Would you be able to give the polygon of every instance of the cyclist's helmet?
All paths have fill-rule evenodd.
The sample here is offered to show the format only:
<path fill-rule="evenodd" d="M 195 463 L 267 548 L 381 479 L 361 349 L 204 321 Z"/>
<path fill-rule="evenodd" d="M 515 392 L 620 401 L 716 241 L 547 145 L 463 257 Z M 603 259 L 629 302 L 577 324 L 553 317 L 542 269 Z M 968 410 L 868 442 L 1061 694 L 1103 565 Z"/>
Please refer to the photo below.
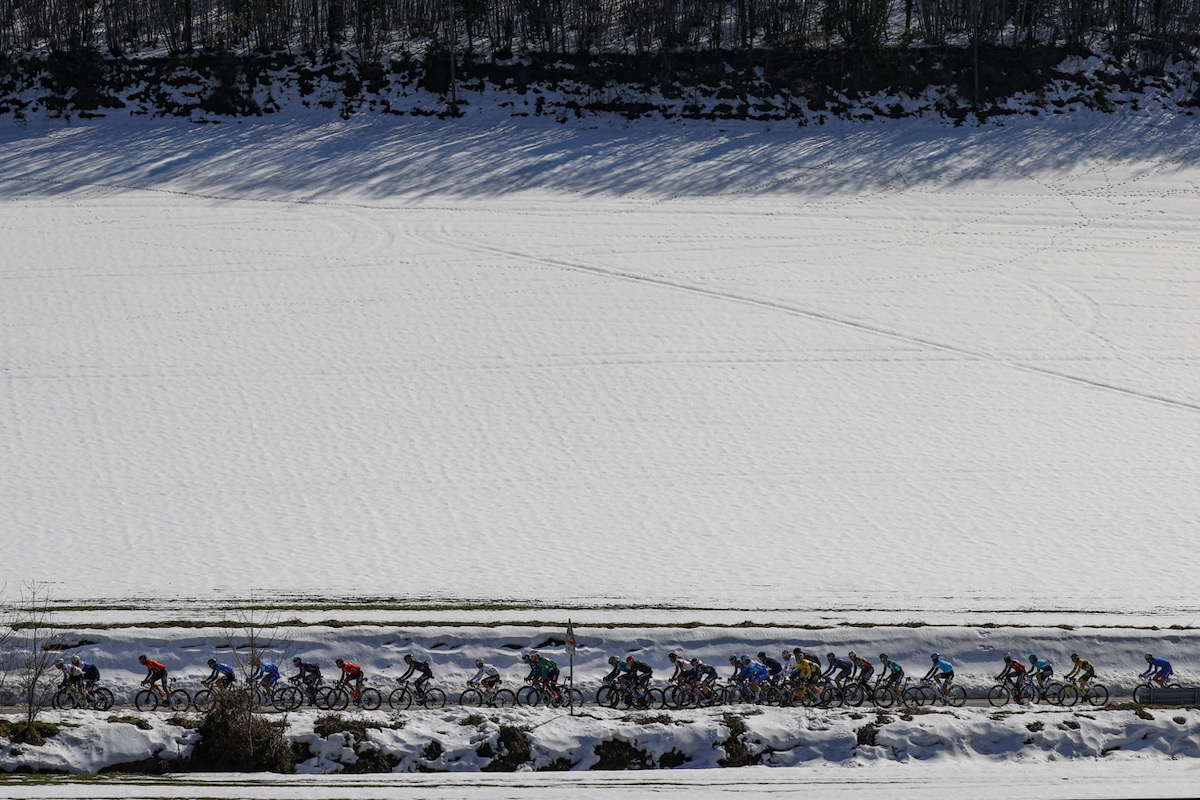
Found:
<path fill-rule="evenodd" d="M 829 652 L 828 654 L 827 652 L 827 659 L 831 660 L 835 659 L 835 655 L 833 652 Z"/>
<path fill-rule="evenodd" d="M 1079 661 L 1080 659 L 1079 655 L 1076 653 L 1072 653 L 1070 657 L 1073 662 L 1075 661 Z"/>
<path fill-rule="evenodd" d="M 531 658 L 529 654 L 523 654 L 521 657 L 521 661 L 527 663 L 531 660 Z"/>
<path fill-rule="evenodd" d="M 736 664 L 735 665 L 739 663 L 739 660 L 737 656 L 730 656 L 728 661 L 732 664 Z"/>
<path fill-rule="evenodd" d="M 81 663 L 81 658 L 77 655 L 73 655 L 71 658 L 71 663 L 77 665 Z"/>
<path fill-rule="evenodd" d="M 626 657 L 626 663 L 631 665 L 635 663 L 635 658 L 631 655 Z"/>
<path fill-rule="evenodd" d="M 934 653 L 932 654 L 931 655 L 931 659 L 934 663 L 935 662 L 939 661 L 941 657 L 939 653 Z"/>
<path fill-rule="evenodd" d="M 889 658 L 887 654 L 882 652 L 879 656 L 881 662 L 888 662 Z"/>
<path fill-rule="evenodd" d="M 143 654 L 138 656 L 138 661 L 143 664 L 148 660 L 146 655 Z"/>
<path fill-rule="evenodd" d="M 703 664 L 703 663 L 699 657 L 693 657 L 692 660 L 692 664 L 697 667 Z"/>
<path fill-rule="evenodd" d="M 854 651 L 850 651 L 848 655 L 851 660 L 855 660 L 857 659 L 857 655 Z"/>
<path fill-rule="evenodd" d="M 767 656 L 765 651 L 759 651 L 758 656 L 759 660 L 764 660 Z"/>
<path fill-rule="evenodd" d="M 292 659 L 293 663 L 294 664 L 298 666 L 302 663 L 302 659 L 298 656 L 297 656 Z"/>
<path fill-rule="evenodd" d="M 207 663 L 210 667 L 214 666 L 218 663 L 217 662 L 215 658 L 212 658 L 208 659 Z"/>
<path fill-rule="evenodd" d="M 55 666 L 61 669 L 64 665 L 64 661 L 60 658 L 55 661 Z"/>
<path fill-rule="evenodd" d="M 1003 657 L 1004 662 L 1011 662 L 1012 658 L 1011 654 L 1006 652 Z"/>
<path fill-rule="evenodd" d="M 677 660 L 678 656 L 675 652 L 670 652 L 668 655 L 668 659 L 673 662 Z"/>
<path fill-rule="evenodd" d="M 482 659 L 476 659 L 475 664 L 477 668 L 482 668 L 484 665 L 484 660 Z"/>
<path fill-rule="evenodd" d="M 1036 664 L 1037 660 L 1038 660 L 1036 655 L 1032 654 L 1030 654 L 1029 658 L 1029 662 L 1032 664 Z"/>
<path fill-rule="evenodd" d="M 792 653 L 786 650 L 782 650 L 781 657 L 785 659 L 790 658 L 788 657 L 792 655 Z"/>
<path fill-rule="evenodd" d="M 1153 655 L 1148 653 L 1143 657 L 1148 661 L 1150 661 L 1153 659 Z"/>
<path fill-rule="evenodd" d="M 802 651 L 800 647 L 795 647 L 792 652 L 796 655 L 802 655 Z"/>
<path fill-rule="evenodd" d="M 540 661 L 541 657 L 539 653 L 535 652 L 530 655 L 530 662 Z"/>
<path fill-rule="evenodd" d="M 335 663 L 338 667 L 342 667 L 343 666 L 345 662 L 342 658 L 336 658 Z"/>
<path fill-rule="evenodd" d="M 619 663 L 619 659 L 615 656 L 610 656 L 608 660 L 609 664 L 614 666 Z"/>
<path fill-rule="evenodd" d="M 412 663 L 413 657 L 411 654 L 406 654 L 403 658 L 404 662 L 408 663 Z"/>

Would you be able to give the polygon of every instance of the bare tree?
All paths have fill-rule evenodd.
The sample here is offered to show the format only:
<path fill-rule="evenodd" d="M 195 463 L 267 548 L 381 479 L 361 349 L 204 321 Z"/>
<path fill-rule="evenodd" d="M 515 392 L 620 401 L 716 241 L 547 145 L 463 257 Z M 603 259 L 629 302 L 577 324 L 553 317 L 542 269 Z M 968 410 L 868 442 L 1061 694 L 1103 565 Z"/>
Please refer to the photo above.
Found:
<path fill-rule="evenodd" d="M 25 728 L 14 733 L 30 744 L 41 744 L 41 737 L 36 725 L 38 715 L 48 706 L 55 687 L 54 664 L 61 650 L 62 636 L 51 624 L 52 598 L 49 589 L 43 584 L 32 582 L 22 590 L 20 599 L 12 613 L 10 640 L 13 645 L 13 656 L 9 673 L 25 716 Z"/>

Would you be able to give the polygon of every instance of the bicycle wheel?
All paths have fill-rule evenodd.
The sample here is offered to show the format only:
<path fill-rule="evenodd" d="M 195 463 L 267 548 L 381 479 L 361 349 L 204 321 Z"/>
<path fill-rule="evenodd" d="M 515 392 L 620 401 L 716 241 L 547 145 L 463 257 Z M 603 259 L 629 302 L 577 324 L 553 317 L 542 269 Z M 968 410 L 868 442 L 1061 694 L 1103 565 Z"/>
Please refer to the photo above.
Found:
<path fill-rule="evenodd" d="M 602 707 L 615 708 L 619 699 L 619 694 L 613 687 L 606 685 L 602 685 L 597 691 L 595 697 L 596 704 Z"/>
<path fill-rule="evenodd" d="M 426 688 L 424 702 L 425 707 L 435 709 L 441 709 L 446 705 L 447 699 L 444 691 L 436 687 Z"/>
<path fill-rule="evenodd" d="M 402 687 L 392 691 L 388 697 L 388 704 L 391 709 L 396 710 L 402 710 L 410 708 L 413 699 L 411 691 L 408 688 Z"/>
<path fill-rule="evenodd" d="M 468 707 L 474 708 L 484 706 L 484 698 L 483 694 L 480 690 L 473 688 L 468 688 L 461 693 L 459 699 L 459 706 Z"/>
<path fill-rule="evenodd" d="M 283 686 L 275 690 L 272 695 L 272 704 L 274 708 L 280 711 L 289 711 L 298 708 L 302 701 L 302 695 L 299 689 L 294 686 Z"/>
<path fill-rule="evenodd" d="M 859 707 L 863 704 L 867 697 L 867 690 L 860 684 L 853 684 L 844 691 L 843 696 L 844 704 L 854 707 Z"/>
<path fill-rule="evenodd" d="M 1058 704 L 1064 707 L 1074 707 L 1082 698 L 1082 693 L 1076 684 L 1072 683 L 1064 686 L 1061 691 L 1058 700 Z"/>
<path fill-rule="evenodd" d="M 112 707 L 115 701 L 114 693 L 106 687 L 97 687 L 92 692 L 91 705 L 95 710 L 106 711 Z"/>
<path fill-rule="evenodd" d="M 332 710 L 343 710 L 348 707 L 351 698 L 348 691 L 343 686 L 335 689 L 331 689 L 325 696 L 325 708 Z"/>
<path fill-rule="evenodd" d="M 1007 687 L 1002 685 L 995 685 L 989 691 L 987 697 L 988 701 L 991 706 L 1002 706 L 1008 703 L 1011 699 L 1011 695 Z"/>
<path fill-rule="evenodd" d="M 820 705 L 827 708 L 840 707 L 844 702 L 844 696 L 843 691 L 835 686 L 827 686 L 822 691 L 820 697 Z"/>
<path fill-rule="evenodd" d="M 583 692 L 580 689 L 573 687 L 564 690 L 564 695 L 568 696 L 570 702 L 576 708 L 584 706 L 585 700 Z"/>
<path fill-rule="evenodd" d="M 1059 705 L 1065 685 L 1058 681 L 1052 681 L 1046 684 L 1044 690 L 1046 702 L 1051 705 Z"/>
<path fill-rule="evenodd" d="M 664 704 L 666 708 L 673 709 L 678 709 L 684 700 L 684 690 L 678 685 L 670 685 L 664 691 Z"/>
<path fill-rule="evenodd" d="M 538 687 L 534 686 L 526 686 L 517 691 L 516 697 L 519 705 L 533 707 L 538 705 L 542 699 L 542 694 Z"/>
<path fill-rule="evenodd" d="M 180 713 L 187 712 L 191 706 L 191 695 L 185 689 L 174 689 L 168 694 L 165 706 L 170 710 Z"/>
<path fill-rule="evenodd" d="M 381 693 L 376 689 L 372 687 L 368 687 L 363 690 L 359 699 L 359 706 L 366 710 L 375 710 L 380 708 L 383 702 Z"/>
<path fill-rule="evenodd" d="M 57 690 L 51 698 L 51 707 L 54 709 L 73 709 L 77 707 L 78 703 L 78 697 L 68 688 L 64 687 Z"/>
<path fill-rule="evenodd" d="M 873 693 L 872 699 L 875 705 L 880 708 L 890 708 L 898 699 L 890 685 L 883 685 L 876 688 Z"/>
<path fill-rule="evenodd" d="M 216 703 L 216 698 L 214 692 L 208 689 L 203 689 L 195 694 L 192 698 L 191 702 L 195 710 L 201 713 L 206 713 L 214 708 Z"/>
<path fill-rule="evenodd" d="M 919 686 L 915 686 L 904 690 L 901 700 L 906 708 L 917 708 L 924 705 L 926 701 L 924 688 Z"/>
<path fill-rule="evenodd" d="M 950 687 L 945 694 L 944 698 L 947 704 L 953 707 L 962 707 L 966 701 L 966 692 L 964 687 L 956 685 Z"/>
<path fill-rule="evenodd" d="M 134 704 L 138 711 L 152 711 L 158 708 L 159 700 L 158 694 L 148 689 L 144 689 L 137 692 L 134 697 Z"/>
<path fill-rule="evenodd" d="M 514 692 L 508 689 L 499 689 L 494 692 L 491 698 L 491 706 L 499 708 L 507 708 L 516 705 L 516 698 Z"/>
<path fill-rule="evenodd" d="M 1107 704 L 1109 699 L 1109 691 L 1106 686 L 1097 683 L 1089 686 L 1086 695 L 1087 702 L 1094 706 L 1102 706 Z"/>

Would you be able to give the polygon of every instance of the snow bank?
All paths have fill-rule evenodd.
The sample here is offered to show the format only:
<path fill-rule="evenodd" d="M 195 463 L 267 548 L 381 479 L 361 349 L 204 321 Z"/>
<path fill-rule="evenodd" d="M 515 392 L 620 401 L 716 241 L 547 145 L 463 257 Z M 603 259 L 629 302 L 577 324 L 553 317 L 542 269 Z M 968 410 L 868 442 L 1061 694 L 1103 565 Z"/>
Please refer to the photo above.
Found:
<path fill-rule="evenodd" d="M 329 714 L 304 710 L 288 716 L 288 737 L 308 753 L 297 771 L 312 774 L 390 770 L 398 772 L 450 772 L 620 769 L 701 768 L 750 765 L 789 766 L 818 763 L 869 766 L 883 763 L 917 761 L 1045 762 L 1107 758 L 1194 758 L 1200 755 L 1200 710 L 1065 710 L 1011 711 L 969 708 L 909 714 L 860 710 L 763 709 L 743 706 L 719 710 L 629 713 L 589 707 L 573 717 L 557 710 L 523 709 L 470 711 L 459 709 L 395 713 L 357 712 L 343 717 L 365 725 L 364 732 L 314 732 L 315 723 Z M 124 722 L 110 722 L 102 712 L 49 713 L 46 718 L 64 726 L 44 747 L 16 746 L 0 739 L 0 768 L 87 774 L 156 757 L 170 762 L 189 756 L 196 734 L 165 722 L 161 715 L 147 715 L 149 731 Z M 510 744 L 520 742 L 521 756 L 513 761 Z"/>

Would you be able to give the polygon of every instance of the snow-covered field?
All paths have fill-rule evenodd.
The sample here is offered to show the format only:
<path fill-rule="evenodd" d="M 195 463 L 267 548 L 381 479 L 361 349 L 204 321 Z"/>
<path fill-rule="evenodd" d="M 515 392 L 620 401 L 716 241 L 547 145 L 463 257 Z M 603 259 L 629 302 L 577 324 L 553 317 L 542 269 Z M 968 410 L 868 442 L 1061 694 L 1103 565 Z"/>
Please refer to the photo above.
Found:
<path fill-rule="evenodd" d="M 72 602 L 136 597 L 152 602 L 295 594 L 319 600 L 370 597 L 900 611 L 915 619 L 942 611 L 1111 611 L 1182 624 L 1194 622 L 1200 402 L 1200 228 L 1196 123 L 1124 115 L 961 130 L 925 122 L 816 130 L 704 125 L 404 122 L 299 120 L 205 126 L 158 121 L 4 130 L 1 136 L 0 453 L 7 584 L 42 578 Z"/>
<path fill-rule="evenodd" d="M 1125 114 L 956 130 L 928 121 L 815 127 L 476 119 L 470 122 L 297 119 L 201 126 L 160 120 L 0 129 L 0 533 L 8 601 L 30 580 L 47 582 L 71 625 L 219 618 L 231 603 L 275 603 L 291 619 L 454 625 L 574 618 L 645 626 L 663 623 L 1034 625 L 1032 632 L 1000 634 L 1065 655 L 1079 640 L 1121 677 L 1141 648 L 1174 653 L 1185 676 L 1200 653 L 1187 629 L 1159 637 L 1149 626 L 1195 625 L 1200 449 L 1200 137 L 1188 118 Z M 988 629 L 890 628 L 854 641 L 892 639 L 914 657 L 949 637 L 982 669 L 995 663 Z M 636 644 L 661 656 L 680 632 L 641 627 Z M 771 773 L 749 785 L 795 788 L 826 777 Z M 893 790 L 915 773 L 858 770 Z M 637 789 L 691 794 L 690 778 Z M 812 635 L 851 647 L 859 628 Z M 121 661 L 160 633 L 136 627 L 146 638 L 119 646 Z M 785 635 L 751 629 L 734 637 L 753 644 Z M 404 790 L 454 794 L 452 779 Z M 478 796 L 525 792 L 500 780 Z M 993 783 L 985 766 L 954 779 Z M 387 794 L 396 788 L 372 784 L 355 797 Z M 162 635 L 182 652 L 188 632 Z M 196 632 L 195 657 L 213 643 Z"/>

